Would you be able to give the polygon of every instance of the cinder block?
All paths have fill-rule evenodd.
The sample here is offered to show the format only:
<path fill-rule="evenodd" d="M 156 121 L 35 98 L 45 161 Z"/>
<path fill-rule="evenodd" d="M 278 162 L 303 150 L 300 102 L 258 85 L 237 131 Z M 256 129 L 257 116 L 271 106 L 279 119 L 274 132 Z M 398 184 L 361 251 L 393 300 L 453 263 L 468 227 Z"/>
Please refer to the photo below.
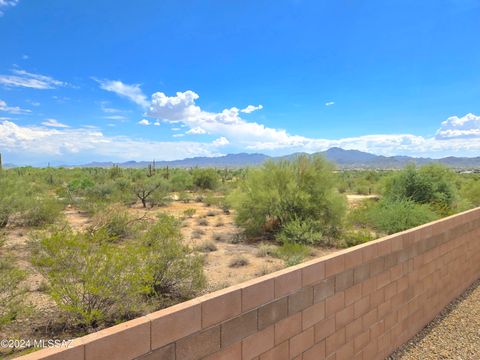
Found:
<path fill-rule="evenodd" d="M 85 360 L 96 360 L 109 359 L 116 360 L 131 359 L 146 354 L 150 352 L 150 320 L 146 317 L 142 317 L 108 328 L 86 336 L 83 339 L 85 346 Z"/>
<path fill-rule="evenodd" d="M 325 301 L 324 301 L 317 303 L 310 307 L 306 309 L 302 312 L 302 329 L 304 330 L 316 324 L 325 318 Z"/>
<path fill-rule="evenodd" d="M 148 354 L 140 357 L 138 360 L 176 360 L 175 349 L 175 343 L 173 343 L 166 346 L 154 350 Z"/>
<path fill-rule="evenodd" d="M 221 324 L 221 346 L 225 347 L 242 339 L 256 332 L 257 330 L 257 310 L 253 310 L 249 312 L 227 321 Z"/>
<path fill-rule="evenodd" d="M 359 318 L 365 314 L 369 311 L 370 311 L 370 298 L 368 295 L 367 297 L 363 297 L 363 298 L 354 303 L 354 317 L 355 319 Z"/>
<path fill-rule="evenodd" d="M 247 283 L 245 287 L 242 287 L 241 291 L 242 295 L 242 311 L 245 312 L 265 304 L 273 300 L 274 300 L 274 278 L 251 283 Z"/>
<path fill-rule="evenodd" d="M 220 326 L 215 326 L 215 327 L 204 330 L 177 341 L 176 344 L 176 359 L 189 360 L 197 360 L 214 353 L 220 350 Z"/>
<path fill-rule="evenodd" d="M 274 327 L 270 326 L 242 340 L 242 360 L 250 360 L 266 352 L 274 347 Z"/>
<path fill-rule="evenodd" d="M 317 343 L 325 339 L 335 333 L 335 318 L 336 317 L 332 316 L 328 318 L 323 320 L 317 324 L 316 324 L 314 328 L 315 330 L 315 342 Z"/>
<path fill-rule="evenodd" d="M 361 318 L 357 318 L 351 322 L 346 326 L 346 340 L 347 342 L 354 339 L 357 335 L 361 333 L 363 329 L 362 320 Z"/>
<path fill-rule="evenodd" d="M 333 295 L 335 291 L 334 290 L 334 284 L 335 278 L 331 277 L 321 281 L 314 286 L 314 302 L 316 303 L 321 301 Z"/>
<path fill-rule="evenodd" d="M 217 352 L 202 359 L 203 360 L 242 360 L 242 357 L 241 342 L 240 342 L 233 344 Z M 177 360 L 179 359 L 174 359 Z"/>
<path fill-rule="evenodd" d="M 345 259 L 345 269 L 349 269 L 354 268 L 361 265 L 363 263 L 363 259 L 362 250 L 360 249 L 356 249 L 349 252 L 344 255 Z"/>
<path fill-rule="evenodd" d="M 288 360 L 290 359 L 289 354 L 289 345 L 288 341 L 286 341 L 276 346 L 272 349 L 261 355 L 259 360 Z"/>
<path fill-rule="evenodd" d="M 337 312 L 335 316 L 336 320 L 336 330 L 340 330 L 339 329 L 344 327 L 354 320 L 354 306 L 353 304 Z"/>
<path fill-rule="evenodd" d="M 314 329 L 313 327 L 306 330 L 290 339 L 289 348 L 290 346 L 290 358 L 294 358 L 296 356 L 300 355 L 300 354 L 314 345 Z"/>
<path fill-rule="evenodd" d="M 354 354 L 354 345 L 353 341 L 348 343 L 347 343 L 341 347 L 336 351 L 336 360 L 351 360 Z"/>
<path fill-rule="evenodd" d="M 19 357 L 19 359 L 26 360 L 64 360 L 84 360 L 85 352 L 84 343 L 83 338 L 77 338 L 70 344 L 68 348 L 47 348 Z"/>
<path fill-rule="evenodd" d="M 294 269 L 296 270 L 291 270 L 282 274 L 275 278 L 275 298 L 277 299 L 294 292 L 300 289 L 302 285 L 302 269 Z"/>
<path fill-rule="evenodd" d="M 285 298 L 277 300 L 273 302 L 263 306 L 258 309 L 258 329 L 263 329 L 287 317 L 288 315 L 288 300 L 285 296 Z"/>
<path fill-rule="evenodd" d="M 196 300 L 192 300 L 169 308 L 146 315 L 146 316 L 151 322 L 151 333 L 152 349 L 157 349 L 200 330 L 201 330 L 201 307 L 200 302 Z"/>
<path fill-rule="evenodd" d="M 325 340 L 323 340 L 304 352 L 303 355 L 302 360 L 321 360 L 325 359 Z"/>
<path fill-rule="evenodd" d="M 210 296 L 205 297 L 202 301 L 201 305 L 202 309 L 202 328 L 206 328 L 241 314 L 241 289 L 228 289 L 221 293 L 215 293 Z"/>
<path fill-rule="evenodd" d="M 325 261 L 325 276 L 328 277 L 335 275 L 345 270 L 345 258 L 343 254 L 341 254 L 333 257 Z"/>
<path fill-rule="evenodd" d="M 275 344 L 277 345 L 285 341 L 298 334 L 302 331 L 302 313 L 298 313 L 285 319 L 281 320 L 275 324 Z"/>
<path fill-rule="evenodd" d="M 370 340 L 370 334 L 368 330 L 355 337 L 354 342 L 354 351 L 355 353 L 358 352 L 366 347 Z"/>
<path fill-rule="evenodd" d="M 313 304 L 313 286 L 307 286 L 292 294 L 288 296 L 288 311 L 289 315 L 296 313 L 305 309 Z"/>
<path fill-rule="evenodd" d="M 307 264 L 302 270 L 302 285 L 303 287 L 317 283 L 325 278 L 325 262 L 316 260 L 311 264 Z"/>
<path fill-rule="evenodd" d="M 346 343 L 345 328 L 343 328 L 326 338 L 326 353 L 327 357 L 331 354 L 333 353 L 343 345 Z"/>
<path fill-rule="evenodd" d="M 344 308 L 345 306 L 344 292 L 340 292 L 326 299 L 326 316 L 329 317 L 330 315 L 334 315 L 337 312 Z"/>
<path fill-rule="evenodd" d="M 354 280 L 354 273 L 353 269 L 350 269 L 336 275 L 335 278 L 335 292 L 338 292 L 343 291 L 353 286 Z"/>

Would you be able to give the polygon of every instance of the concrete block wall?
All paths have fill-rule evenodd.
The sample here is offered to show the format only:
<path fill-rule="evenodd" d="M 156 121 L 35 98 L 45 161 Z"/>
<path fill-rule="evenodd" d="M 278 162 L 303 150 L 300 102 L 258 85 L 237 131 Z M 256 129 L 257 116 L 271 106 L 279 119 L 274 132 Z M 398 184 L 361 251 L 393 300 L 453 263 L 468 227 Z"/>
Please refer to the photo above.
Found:
<path fill-rule="evenodd" d="M 94 360 L 98 359 L 217 360 L 259 360 L 382 359 L 412 337 L 449 303 L 480 276 L 480 208 L 358 246 L 219 291 L 142 317 L 75 340 L 74 345 L 67 349 L 46 349 L 27 355 L 21 359 L 45 359 Z"/>

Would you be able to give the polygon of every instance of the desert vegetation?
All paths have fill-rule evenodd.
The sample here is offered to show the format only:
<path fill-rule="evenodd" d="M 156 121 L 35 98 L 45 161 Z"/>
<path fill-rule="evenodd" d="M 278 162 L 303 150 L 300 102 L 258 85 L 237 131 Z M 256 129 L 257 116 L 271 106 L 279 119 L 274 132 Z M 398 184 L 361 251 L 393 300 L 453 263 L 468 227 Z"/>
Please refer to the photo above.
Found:
<path fill-rule="evenodd" d="M 398 171 L 339 170 L 320 156 L 301 156 L 291 161 L 268 162 L 261 166 L 247 169 L 202 169 L 156 168 L 154 162 L 147 169 L 105 168 L 23 168 L 3 169 L 0 173 L 0 332 L 6 338 L 19 337 L 28 338 L 43 337 L 68 338 L 85 334 L 235 283 L 271 272 L 338 249 L 362 243 L 480 205 L 480 175 L 472 173 L 461 174 L 440 165 L 410 166 Z"/>

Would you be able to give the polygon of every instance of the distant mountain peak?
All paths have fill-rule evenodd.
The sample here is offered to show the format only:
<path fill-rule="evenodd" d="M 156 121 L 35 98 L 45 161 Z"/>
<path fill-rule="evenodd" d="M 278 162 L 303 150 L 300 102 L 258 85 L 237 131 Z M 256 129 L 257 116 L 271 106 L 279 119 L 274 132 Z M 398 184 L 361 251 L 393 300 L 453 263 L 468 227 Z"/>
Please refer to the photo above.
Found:
<path fill-rule="evenodd" d="M 410 163 L 414 163 L 421 165 L 428 163 L 440 163 L 455 168 L 461 168 L 480 169 L 480 157 L 457 157 L 451 156 L 440 159 L 436 159 L 405 156 L 387 156 L 377 155 L 362 151 L 353 149 L 345 149 L 338 147 L 332 147 L 325 151 L 316 153 L 324 156 L 330 161 L 335 162 L 339 168 L 366 168 L 389 169 L 401 168 Z M 156 167 L 181 167 L 185 168 L 196 167 L 213 167 L 222 168 L 226 167 L 235 168 L 252 166 L 256 166 L 261 164 L 268 160 L 291 160 L 301 155 L 312 156 L 306 153 L 299 152 L 284 156 L 273 157 L 259 153 L 246 153 L 241 153 L 229 154 L 216 157 L 196 157 L 170 161 L 156 161 Z M 132 160 L 121 163 L 107 162 L 94 162 L 78 166 L 81 167 L 110 167 L 114 164 L 128 168 L 143 168 L 148 166 L 152 161 L 136 161 Z"/>

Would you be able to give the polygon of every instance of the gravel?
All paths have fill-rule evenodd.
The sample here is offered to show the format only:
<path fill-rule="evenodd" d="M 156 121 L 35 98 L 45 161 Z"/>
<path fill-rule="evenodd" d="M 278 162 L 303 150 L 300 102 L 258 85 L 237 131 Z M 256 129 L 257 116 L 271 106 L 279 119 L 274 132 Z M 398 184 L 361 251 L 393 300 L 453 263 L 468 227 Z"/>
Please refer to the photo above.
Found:
<path fill-rule="evenodd" d="M 397 350 L 386 359 L 390 360 L 431 360 L 429 359 L 467 360 L 480 359 L 480 278 L 466 290 L 463 294 L 448 305 L 440 314 L 412 339 Z"/>

